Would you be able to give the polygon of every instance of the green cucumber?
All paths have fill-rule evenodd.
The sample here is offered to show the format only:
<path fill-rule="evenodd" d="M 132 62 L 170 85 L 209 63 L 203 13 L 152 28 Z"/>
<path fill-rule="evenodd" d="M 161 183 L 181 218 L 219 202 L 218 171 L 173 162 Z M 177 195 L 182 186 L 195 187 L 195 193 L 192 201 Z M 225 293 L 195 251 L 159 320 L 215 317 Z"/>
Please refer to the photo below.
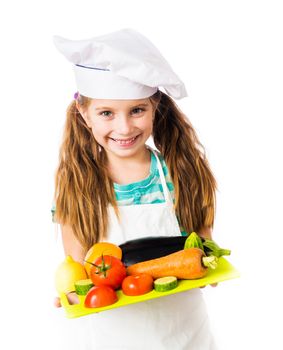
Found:
<path fill-rule="evenodd" d="M 198 235 L 197 233 L 193 232 L 192 233 L 191 232 L 185 242 L 184 249 L 193 248 L 198 248 L 202 250 L 204 250 L 203 244 L 201 239 Z"/>
<path fill-rule="evenodd" d="M 154 289 L 158 292 L 165 292 L 173 289 L 177 287 L 178 283 L 177 278 L 173 276 L 167 276 L 169 277 L 164 277 L 156 279 L 154 282 Z"/>
<path fill-rule="evenodd" d="M 82 280 L 77 281 L 73 284 L 75 285 L 75 290 L 77 295 L 86 295 L 88 292 L 94 285 L 91 280 L 92 279 L 84 279 Z"/>

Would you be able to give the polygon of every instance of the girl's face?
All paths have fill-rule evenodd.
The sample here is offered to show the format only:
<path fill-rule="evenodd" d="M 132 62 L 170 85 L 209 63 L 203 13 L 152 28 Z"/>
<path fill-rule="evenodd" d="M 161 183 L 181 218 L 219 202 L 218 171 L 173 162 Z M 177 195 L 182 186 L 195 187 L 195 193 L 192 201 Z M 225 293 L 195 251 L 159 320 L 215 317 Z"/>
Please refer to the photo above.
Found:
<path fill-rule="evenodd" d="M 124 157 L 128 158 L 137 155 L 139 151 L 145 151 L 145 143 L 152 133 L 154 109 L 148 97 L 147 99 L 129 100 L 115 100 L 93 99 L 88 107 L 84 112 L 80 111 L 87 124 L 92 130 L 93 135 L 96 140 L 105 150 L 108 156 Z"/>

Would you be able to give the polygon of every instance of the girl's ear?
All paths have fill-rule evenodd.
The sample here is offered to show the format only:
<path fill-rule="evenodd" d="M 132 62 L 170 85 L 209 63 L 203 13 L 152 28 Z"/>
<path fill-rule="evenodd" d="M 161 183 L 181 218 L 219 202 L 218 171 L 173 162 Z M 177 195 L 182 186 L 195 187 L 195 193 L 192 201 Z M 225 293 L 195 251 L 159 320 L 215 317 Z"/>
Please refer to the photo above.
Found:
<path fill-rule="evenodd" d="M 77 100 L 76 102 L 76 107 L 79 112 L 89 128 L 91 128 L 91 126 L 90 121 L 88 117 L 87 110 L 81 106 L 78 102 Z"/>

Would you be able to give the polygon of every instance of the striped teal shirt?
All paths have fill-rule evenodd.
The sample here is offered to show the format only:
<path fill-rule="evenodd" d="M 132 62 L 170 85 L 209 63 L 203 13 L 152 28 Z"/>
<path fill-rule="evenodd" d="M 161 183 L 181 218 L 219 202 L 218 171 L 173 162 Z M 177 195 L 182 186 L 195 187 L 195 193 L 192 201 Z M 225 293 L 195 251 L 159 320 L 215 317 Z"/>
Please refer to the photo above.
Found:
<path fill-rule="evenodd" d="M 125 185 L 122 185 L 114 183 L 114 188 L 118 205 L 121 206 L 137 204 L 149 204 L 160 203 L 165 202 L 165 199 L 160 178 L 157 163 L 157 159 L 151 151 L 151 160 L 150 173 L 148 177 L 144 180 Z M 168 170 L 163 157 L 159 154 L 159 159 L 161 163 L 167 185 L 173 199 L 174 197 L 174 188 L 170 178 Z"/>
<path fill-rule="evenodd" d="M 150 173 L 148 177 L 143 180 L 125 185 L 121 185 L 114 182 L 114 188 L 117 202 L 119 207 L 120 206 L 143 204 L 152 204 L 165 202 L 165 199 L 162 186 L 157 164 L 157 160 L 152 151 L 151 153 L 151 158 Z M 161 163 L 167 186 L 170 192 L 174 201 L 174 187 L 170 177 L 169 172 L 164 159 L 159 153 L 158 155 L 159 159 Z M 53 204 L 52 211 L 51 209 L 53 218 L 55 213 L 55 207 Z M 187 232 L 182 232 L 182 235 L 187 235 Z"/>

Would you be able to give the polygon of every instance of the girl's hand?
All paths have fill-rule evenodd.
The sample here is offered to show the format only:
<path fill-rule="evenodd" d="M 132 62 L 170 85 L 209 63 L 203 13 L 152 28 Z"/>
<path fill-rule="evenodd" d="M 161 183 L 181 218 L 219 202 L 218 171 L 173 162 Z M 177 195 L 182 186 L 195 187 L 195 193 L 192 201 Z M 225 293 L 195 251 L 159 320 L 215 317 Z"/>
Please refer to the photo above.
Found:
<path fill-rule="evenodd" d="M 59 296 L 58 298 L 57 296 L 54 300 L 54 306 L 58 308 L 62 306 L 61 303 Z"/>
<path fill-rule="evenodd" d="M 217 283 L 213 283 L 215 284 L 210 284 L 211 287 L 215 287 L 219 284 Z M 207 286 L 202 286 L 199 288 L 205 288 Z"/>
<path fill-rule="evenodd" d="M 71 292 L 67 294 L 67 298 L 70 305 L 77 304 L 79 304 L 79 300 L 77 294 L 75 292 Z M 59 297 L 56 297 L 54 300 L 54 306 L 57 307 L 62 307 L 61 302 Z"/>

